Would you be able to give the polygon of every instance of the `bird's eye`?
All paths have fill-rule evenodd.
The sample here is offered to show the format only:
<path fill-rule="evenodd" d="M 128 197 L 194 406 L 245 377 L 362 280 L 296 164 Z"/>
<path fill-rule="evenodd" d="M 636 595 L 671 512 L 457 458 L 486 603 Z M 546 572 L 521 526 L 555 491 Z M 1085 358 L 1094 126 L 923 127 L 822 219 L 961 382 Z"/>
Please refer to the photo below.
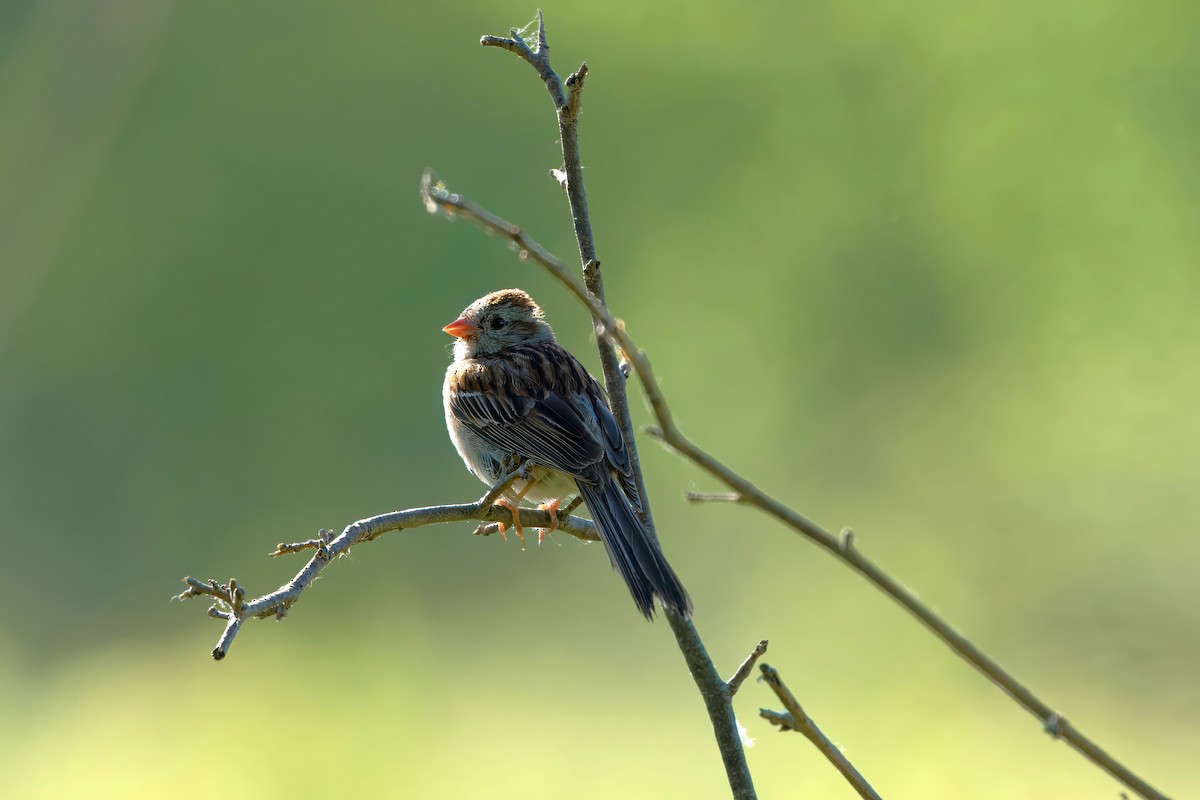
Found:
<path fill-rule="evenodd" d="M 494 317 L 489 321 L 489 326 L 493 331 L 498 331 L 507 326 L 507 320 L 501 317 Z"/>

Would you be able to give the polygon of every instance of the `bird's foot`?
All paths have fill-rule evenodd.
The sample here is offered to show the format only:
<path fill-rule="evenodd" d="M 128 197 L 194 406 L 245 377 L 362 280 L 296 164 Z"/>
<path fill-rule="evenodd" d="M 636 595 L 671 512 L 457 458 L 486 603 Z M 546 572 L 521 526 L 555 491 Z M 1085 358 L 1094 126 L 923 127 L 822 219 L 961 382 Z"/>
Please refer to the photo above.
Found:
<path fill-rule="evenodd" d="M 545 537 L 549 536 L 552 532 L 558 528 L 559 524 L 558 510 L 561 504 L 561 500 L 553 500 L 539 505 L 539 509 L 544 510 L 548 512 L 551 520 L 551 526 L 548 528 L 538 528 L 538 545 L 541 546 Z"/>
<path fill-rule="evenodd" d="M 503 507 L 509 510 L 512 516 L 512 522 L 514 531 L 522 543 L 522 552 L 525 548 L 525 543 L 523 527 L 520 522 L 518 507 L 505 498 L 502 497 L 496 501 L 495 505 Z M 504 538 L 504 533 L 505 527 L 504 523 L 499 523 L 502 538 Z"/>

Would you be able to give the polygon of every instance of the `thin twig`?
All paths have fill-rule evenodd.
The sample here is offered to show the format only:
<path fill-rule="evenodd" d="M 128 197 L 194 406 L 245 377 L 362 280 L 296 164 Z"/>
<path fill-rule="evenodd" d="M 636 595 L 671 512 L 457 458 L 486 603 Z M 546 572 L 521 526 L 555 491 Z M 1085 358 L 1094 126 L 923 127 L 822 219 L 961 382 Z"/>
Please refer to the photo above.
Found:
<path fill-rule="evenodd" d="M 538 50 L 534 54 L 514 31 L 510 42 L 497 41 L 497 37 L 484 37 L 481 44 L 502 47 L 520 55 L 538 72 L 552 98 L 556 112 L 563 160 L 561 169 L 550 172 L 566 191 L 586 287 L 581 286 L 559 261 L 556 275 L 592 309 L 599 355 L 610 405 L 625 442 L 634 481 L 643 503 L 640 515 L 652 539 L 657 537 L 636 445 L 625 387 L 628 371 L 608 335 L 618 327 L 605 306 L 603 282 L 588 211 L 578 133 L 578 118 L 588 68 L 586 62 L 566 80 L 569 95 L 564 94 L 563 83 L 551 67 L 543 17 L 538 11 Z M 685 618 L 667 609 L 665 615 L 706 706 L 734 798 L 748 800 L 756 796 L 726 684 L 719 676 L 691 619 Z M 517 242 L 525 237 L 518 227 L 508 226 L 504 232 Z M 434 195 L 422 190 L 428 208 Z M 537 259 L 545 250 L 530 251 Z M 422 187 L 432 183 L 428 174 Z"/>
<path fill-rule="evenodd" d="M 180 600 L 207 595 L 217 599 L 217 605 L 210 609 L 210 616 L 224 620 L 227 625 L 211 655 L 218 661 L 224 658 L 243 622 L 249 618 L 283 617 L 319 575 L 326 565 L 358 543 L 374 540 L 384 533 L 434 524 L 475 520 L 506 522 L 512 521 L 512 510 L 493 503 L 503 489 L 521 470 L 517 470 L 497 483 L 479 500 L 469 503 L 415 508 L 378 515 L 349 524 L 336 538 L 325 531 L 316 539 L 290 545 L 278 545 L 275 555 L 315 548 L 317 552 L 292 579 L 272 592 L 249 601 L 243 600 L 245 592 L 232 578 L 228 585 L 212 580 L 206 582 L 190 577 L 182 579 L 188 588 L 174 598 Z M 594 525 L 589 519 L 559 514 L 557 529 L 585 541 L 600 541 Z M 541 509 L 520 508 L 518 513 L 522 526 L 549 528 L 552 521 L 549 512 Z"/>
<path fill-rule="evenodd" d="M 556 109 L 561 109 L 567 106 L 568 101 L 561 81 L 550 65 L 549 48 L 546 38 L 543 15 L 540 8 L 537 13 L 537 29 L 536 50 L 532 49 L 516 29 L 511 29 L 509 38 L 487 35 L 481 37 L 480 44 L 484 46 L 497 47 L 511 52 L 529 63 L 538 73 L 550 93 Z"/>
<path fill-rule="evenodd" d="M 730 697 L 734 696 L 742 684 L 749 675 L 758 659 L 768 650 L 768 640 L 762 639 L 755 647 L 727 682 L 727 691 Z"/>
<path fill-rule="evenodd" d="M 273 557 L 295 553 L 308 549 L 317 549 L 327 544 L 332 540 L 334 535 L 332 530 L 326 529 L 321 529 L 318 533 L 318 537 L 316 538 L 293 543 L 281 543 L 277 544 L 276 549 L 267 555 Z"/>
<path fill-rule="evenodd" d="M 762 678 L 773 690 L 787 711 L 785 715 L 765 709 L 760 709 L 760 716 L 780 727 L 780 731 L 793 730 L 804 734 L 839 771 L 861 796 L 867 800 L 880 800 L 880 797 L 839 748 L 828 739 L 805 712 L 795 697 L 783 682 L 775 669 L 764 662 L 760 667 Z"/>

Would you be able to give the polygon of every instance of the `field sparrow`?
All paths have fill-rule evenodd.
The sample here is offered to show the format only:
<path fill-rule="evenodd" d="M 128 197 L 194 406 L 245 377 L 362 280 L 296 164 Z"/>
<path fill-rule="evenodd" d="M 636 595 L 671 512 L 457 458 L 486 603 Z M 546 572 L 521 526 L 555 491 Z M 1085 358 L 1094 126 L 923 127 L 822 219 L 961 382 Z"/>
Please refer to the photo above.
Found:
<path fill-rule="evenodd" d="M 612 564 L 625 581 L 640 611 L 649 619 L 654 615 L 654 596 L 683 616 L 691 615 L 692 605 L 688 594 L 634 511 L 641 506 L 624 441 L 600 386 L 575 357 L 559 345 L 539 306 L 523 290 L 508 289 L 490 293 L 471 304 L 443 331 L 455 337 L 454 361 L 446 372 L 443 394 L 448 431 L 467 468 L 484 482 L 491 485 L 523 464 L 526 468 L 504 494 L 511 509 L 524 499 L 542 503 L 553 515 L 561 502 L 571 495 L 580 495 L 591 513 Z"/>

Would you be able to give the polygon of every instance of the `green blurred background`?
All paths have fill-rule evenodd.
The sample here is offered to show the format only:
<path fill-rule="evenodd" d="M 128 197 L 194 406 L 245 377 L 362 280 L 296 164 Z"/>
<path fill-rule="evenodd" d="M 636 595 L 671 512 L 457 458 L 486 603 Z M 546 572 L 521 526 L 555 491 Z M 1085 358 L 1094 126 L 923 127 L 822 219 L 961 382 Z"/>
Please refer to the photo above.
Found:
<path fill-rule="evenodd" d="M 450 343 L 439 328 L 485 291 L 519 284 L 540 300 L 564 342 L 595 366 L 587 319 L 561 287 L 472 226 L 426 215 L 416 197 L 421 168 L 526 228 L 564 258 L 575 254 L 564 197 L 545 172 L 558 163 L 551 104 L 529 67 L 476 41 L 532 18 L 529 3 L 6 1 L 0 4 L 0 653 L 0 796 L 159 797 L 219 789 L 225 797 L 727 797 L 707 718 L 665 624 L 644 625 L 600 548 L 558 536 L 543 549 L 473 537 L 467 524 L 391 534 L 331 566 L 284 623 L 248 623 L 225 663 L 207 657 L 220 630 L 200 602 L 168 603 L 182 575 L 238 577 L 255 595 L 280 585 L 302 564 L 265 558 L 272 545 L 393 508 L 474 499 L 481 491 L 445 438 L 439 392 Z M 1200 793 L 1200 581 L 1200 413 L 1200 5 L 1104 1 L 1055 3 L 612 3 L 546 7 L 557 67 L 591 66 L 581 135 L 589 194 L 611 304 L 653 359 L 682 427 L 702 446 L 826 527 L 854 526 L 862 548 L 1089 734 L 1169 794 Z M 860 579 L 791 532 L 743 509 L 684 505 L 683 490 L 720 488 L 646 439 L 641 447 L 665 549 L 696 600 L 698 627 L 726 675 L 759 639 L 807 708 L 886 797 L 1115 797 L 1119 789 Z M 748 683 L 736 700 L 761 796 L 851 797 L 850 789 L 800 736 L 775 734 L 756 712 L 776 703 L 763 684 Z"/>

